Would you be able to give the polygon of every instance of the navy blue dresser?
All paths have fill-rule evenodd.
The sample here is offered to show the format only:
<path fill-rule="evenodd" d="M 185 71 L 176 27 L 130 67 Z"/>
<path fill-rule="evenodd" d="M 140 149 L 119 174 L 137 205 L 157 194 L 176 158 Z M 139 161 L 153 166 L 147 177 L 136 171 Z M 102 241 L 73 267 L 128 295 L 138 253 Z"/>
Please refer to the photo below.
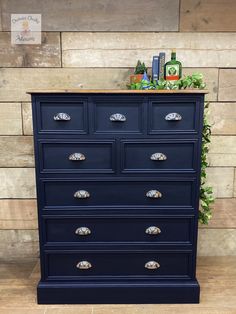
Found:
<path fill-rule="evenodd" d="M 201 137 L 203 119 L 204 91 L 164 91 L 68 90 L 66 91 L 32 91 L 32 98 L 37 187 L 41 270 L 41 279 L 38 286 L 38 303 L 49 304 L 58 303 L 199 303 L 199 287 L 196 277 L 196 258 L 200 175 Z"/>

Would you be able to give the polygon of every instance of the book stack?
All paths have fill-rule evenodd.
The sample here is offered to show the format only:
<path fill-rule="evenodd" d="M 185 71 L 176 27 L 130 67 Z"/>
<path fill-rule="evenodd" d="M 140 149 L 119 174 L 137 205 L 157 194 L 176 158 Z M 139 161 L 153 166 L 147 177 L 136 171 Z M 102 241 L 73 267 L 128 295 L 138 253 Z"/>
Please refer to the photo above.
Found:
<path fill-rule="evenodd" d="M 164 75 L 165 57 L 165 53 L 161 52 L 158 56 L 153 56 L 152 67 L 152 81 L 155 82 L 153 81 L 157 82 L 159 80 L 164 79 Z"/>

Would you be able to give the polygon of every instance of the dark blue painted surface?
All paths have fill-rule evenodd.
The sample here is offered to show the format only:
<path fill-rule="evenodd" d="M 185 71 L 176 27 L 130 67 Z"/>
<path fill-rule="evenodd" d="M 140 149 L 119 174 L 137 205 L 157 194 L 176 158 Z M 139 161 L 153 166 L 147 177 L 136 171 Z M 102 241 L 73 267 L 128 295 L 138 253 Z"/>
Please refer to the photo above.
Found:
<path fill-rule="evenodd" d="M 204 94 L 132 94 L 122 95 L 116 94 L 49 94 L 32 94 L 39 224 L 41 267 L 41 280 L 38 287 L 38 303 L 192 303 L 199 302 L 199 286 L 195 278 L 200 174 L 200 152 Z M 81 225 L 88 226 L 92 231 L 90 236 L 79 239 L 74 230 Z M 79 270 L 75 266 L 82 259 L 89 259 L 94 266 L 88 271 Z M 68 155 L 75 152 L 81 152 L 87 156 L 84 161 L 76 163 L 68 160 Z M 144 229 L 151 225 L 157 225 L 162 230 L 161 234 L 154 236 L 146 235 Z M 150 189 L 158 189 L 162 194 L 162 199 L 148 199 L 144 194 Z M 90 191 L 90 199 L 75 199 L 72 194 L 80 189 Z M 146 261 L 157 259 L 161 267 L 154 271 L 143 268 Z M 168 160 L 157 162 L 150 160 L 150 153 L 161 152 L 166 154 Z M 182 121 L 166 121 L 165 116 L 173 111 L 182 115 Z M 54 121 L 53 116 L 60 112 L 71 115 L 71 121 Z M 123 122 L 112 122 L 109 117 L 115 113 L 122 113 L 127 119 Z"/>
<path fill-rule="evenodd" d="M 126 216 L 121 217 L 103 216 L 92 217 L 68 216 L 63 216 L 44 216 L 45 228 L 46 236 L 45 243 L 53 245 L 58 244 L 77 245 L 102 242 L 101 244 L 108 242 L 112 244 L 123 242 L 122 244 L 126 244 L 126 242 L 135 242 L 163 244 L 192 244 L 193 230 L 192 231 L 193 216 L 179 215 L 162 217 L 149 215 L 148 217 Z M 90 229 L 91 234 L 84 236 L 79 235 L 74 232 L 80 227 L 86 227 Z M 146 229 L 151 226 L 157 226 L 161 232 L 155 235 L 146 234 Z"/>

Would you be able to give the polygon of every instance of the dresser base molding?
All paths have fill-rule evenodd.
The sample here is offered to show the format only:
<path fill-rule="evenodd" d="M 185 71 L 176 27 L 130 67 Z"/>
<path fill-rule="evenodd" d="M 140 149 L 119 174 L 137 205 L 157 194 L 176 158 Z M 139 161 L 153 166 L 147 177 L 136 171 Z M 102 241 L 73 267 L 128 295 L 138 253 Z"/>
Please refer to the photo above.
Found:
<path fill-rule="evenodd" d="M 141 304 L 150 303 L 152 304 L 167 303 L 175 304 L 180 303 L 199 303 L 200 288 L 198 282 L 196 280 L 189 282 L 181 281 L 172 281 L 160 283 L 137 284 L 139 283 L 128 284 L 86 283 L 72 283 L 68 284 L 64 283 L 51 283 L 39 282 L 37 290 L 38 300 L 38 304 Z"/>

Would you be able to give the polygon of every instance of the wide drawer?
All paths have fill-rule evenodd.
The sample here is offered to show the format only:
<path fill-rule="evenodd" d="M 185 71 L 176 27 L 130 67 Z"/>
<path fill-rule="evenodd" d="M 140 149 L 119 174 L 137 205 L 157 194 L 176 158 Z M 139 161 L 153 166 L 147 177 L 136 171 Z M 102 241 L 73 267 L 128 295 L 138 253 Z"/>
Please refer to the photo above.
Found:
<path fill-rule="evenodd" d="M 60 173 L 60 172 L 69 173 L 111 173 L 115 172 L 115 160 L 116 156 L 115 147 L 115 141 L 111 140 L 88 140 L 84 141 L 80 140 L 40 140 L 39 143 L 41 159 L 40 164 L 40 168 L 41 172 L 47 172 L 51 173 L 55 172 Z"/>
<path fill-rule="evenodd" d="M 165 98 L 160 96 L 159 98 L 150 98 L 149 103 L 149 113 L 148 117 L 149 129 L 149 133 L 152 134 L 167 133 L 167 134 L 190 133 L 198 133 L 199 128 L 200 116 L 200 98 L 190 98 L 179 96 L 175 96 L 175 98 Z"/>
<path fill-rule="evenodd" d="M 52 251 L 45 254 L 46 256 L 48 273 L 47 275 L 48 279 L 70 279 L 78 279 L 81 277 L 108 276 L 117 277 L 127 276 L 144 277 L 158 277 L 175 278 L 180 279 L 181 277 L 186 279 L 191 276 L 191 251 L 166 252 L 162 251 L 98 251 L 94 252 L 84 251 Z"/>
<path fill-rule="evenodd" d="M 118 96 L 100 97 L 96 96 L 98 97 L 93 97 L 93 131 L 96 133 L 143 133 L 143 97 L 125 96 Z"/>
<path fill-rule="evenodd" d="M 72 179 L 64 180 L 47 179 L 41 180 L 43 187 L 43 207 L 50 208 L 63 206 L 64 208 L 75 207 L 83 207 L 84 209 L 88 206 L 99 206 L 103 208 L 107 206 L 132 206 L 136 208 L 144 205 L 157 207 L 162 206 L 193 206 L 194 196 L 194 187 L 195 179 L 187 178 L 173 179 L 169 178 L 161 179 L 149 179 L 140 181 L 136 178 L 131 178 L 124 180 L 108 180 L 90 179 L 76 180 Z"/>
<path fill-rule="evenodd" d="M 195 172 L 197 167 L 197 140 L 173 140 L 169 139 L 161 140 L 150 140 L 147 139 L 143 140 L 125 140 L 121 141 L 122 153 L 121 152 L 122 160 L 122 173 L 138 173 L 173 172 Z"/>
<path fill-rule="evenodd" d="M 37 98 L 36 108 L 37 112 L 37 128 L 40 133 L 67 133 L 84 134 L 88 132 L 87 99 L 82 97 L 65 96 L 57 97 L 56 96 L 52 97 L 42 97 Z"/>
<path fill-rule="evenodd" d="M 94 218 L 86 217 L 86 218 L 75 216 L 59 216 L 55 217 L 51 216 L 44 216 L 44 224 L 46 232 L 45 239 L 45 243 L 55 245 L 56 243 L 61 244 L 72 244 L 70 245 L 106 242 L 112 243 L 125 242 L 137 242 L 165 244 L 188 244 L 192 243 L 193 216 L 185 216 L 177 215 L 175 216 L 157 216 L 141 217 L 130 216 L 119 218 L 121 217 L 98 217 Z"/>

